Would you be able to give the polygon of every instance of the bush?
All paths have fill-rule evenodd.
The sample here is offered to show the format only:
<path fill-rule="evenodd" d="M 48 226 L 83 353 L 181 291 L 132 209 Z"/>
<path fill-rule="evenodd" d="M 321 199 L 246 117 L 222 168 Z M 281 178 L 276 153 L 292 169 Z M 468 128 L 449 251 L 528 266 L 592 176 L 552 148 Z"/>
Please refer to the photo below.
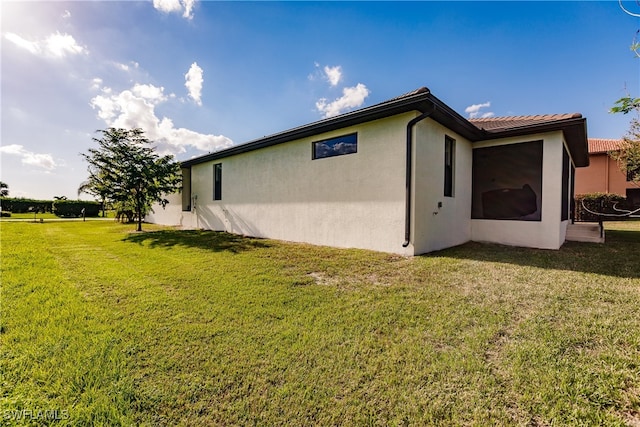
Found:
<path fill-rule="evenodd" d="M 2 197 L 0 199 L 0 203 L 2 207 L 2 211 L 9 211 L 13 213 L 43 213 L 52 212 L 52 200 L 39 200 L 20 198 L 12 198 Z"/>
<path fill-rule="evenodd" d="M 593 222 L 624 219 L 623 213 L 615 209 L 628 209 L 626 197 L 615 194 L 605 193 L 593 193 L 589 194 L 575 195 L 575 221 Z"/>
<path fill-rule="evenodd" d="M 87 201 L 57 200 L 53 202 L 53 211 L 57 217 L 82 217 L 83 215 L 82 209 L 84 209 L 84 217 L 95 217 L 99 216 L 101 205 L 99 202 Z"/>

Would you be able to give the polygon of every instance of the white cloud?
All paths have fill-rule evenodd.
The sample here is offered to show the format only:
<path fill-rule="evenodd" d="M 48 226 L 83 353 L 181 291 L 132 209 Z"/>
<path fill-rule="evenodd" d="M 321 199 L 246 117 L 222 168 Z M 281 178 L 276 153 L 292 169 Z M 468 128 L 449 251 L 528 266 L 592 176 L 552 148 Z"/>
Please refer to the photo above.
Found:
<path fill-rule="evenodd" d="M 97 77 L 92 79 L 90 89 L 92 90 L 96 90 L 100 89 L 101 84 L 102 86 L 103 81 L 101 78 Z"/>
<path fill-rule="evenodd" d="M 465 108 L 465 112 L 469 114 L 469 118 L 473 119 L 478 117 L 485 118 L 491 117 L 495 115 L 493 112 L 485 112 L 480 115 L 480 110 L 483 108 L 487 108 L 491 106 L 490 102 L 479 104 L 474 104 Z"/>
<path fill-rule="evenodd" d="M 184 18 L 191 19 L 193 18 L 193 9 L 195 5 L 196 0 L 183 0 L 183 4 L 185 9 L 183 15 L 182 15 Z"/>
<path fill-rule="evenodd" d="M 165 13 L 169 13 L 176 12 L 176 13 L 183 12 L 182 17 L 189 19 L 193 19 L 193 9 L 195 5 L 196 0 L 153 0 L 153 6 L 158 10 Z"/>
<path fill-rule="evenodd" d="M 203 84 L 203 70 L 194 62 L 191 66 L 189 70 L 185 75 L 185 85 L 188 89 L 189 95 L 196 103 L 198 105 L 202 105 L 201 99 L 201 95 Z"/>
<path fill-rule="evenodd" d="M 63 20 L 64 19 L 67 19 L 71 17 L 71 12 L 69 10 L 65 10 L 62 15 Z"/>
<path fill-rule="evenodd" d="M 130 89 L 115 94 L 108 88 L 103 88 L 102 94 L 94 97 L 89 104 L 98 111 L 98 115 L 108 126 L 120 128 L 141 128 L 162 154 L 176 154 L 185 152 L 187 148 L 192 147 L 205 152 L 216 151 L 233 145 L 232 141 L 227 137 L 220 135 L 203 134 L 184 128 L 176 128 L 172 120 L 166 117 L 160 118 L 156 116 L 155 107 L 169 98 L 164 93 L 164 88 L 151 85 L 136 84 Z"/>
<path fill-rule="evenodd" d="M 331 86 L 337 86 L 337 84 L 341 81 L 342 77 L 342 69 L 340 65 L 332 67 L 326 66 L 324 68 L 325 77 L 329 82 Z"/>
<path fill-rule="evenodd" d="M 174 12 L 178 12 L 182 10 L 182 6 L 179 0 L 153 0 L 153 5 L 156 9 L 166 13 Z"/>
<path fill-rule="evenodd" d="M 131 89 L 133 94 L 139 97 L 151 101 L 154 105 L 167 100 L 167 98 L 164 94 L 164 87 L 156 87 L 152 85 L 142 84 L 135 84 L 133 88 Z"/>
<path fill-rule="evenodd" d="M 343 88 L 343 96 L 329 103 L 328 104 L 326 98 L 323 98 L 316 102 L 316 107 L 320 112 L 324 113 L 323 117 L 326 118 L 332 117 L 342 113 L 347 109 L 361 106 L 364 102 L 365 98 L 369 95 L 369 90 L 364 84 L 359 83 L 354 87 L 349 87 Z"/>
<path fill-rule="evenodd" d="M 68 55 L 75 55 L 88 53 L 87 49 L 77 43 L 73 36 L 57 32 L 48 36 L 45 40 L 39 41 L 29 41 L 14 33 L 5 33 L 5 39 L 9 40 L 19 47 L 27 50 L 35 55 L 51 57 L 62 58 Z"/>
<path fill-rule="evenodd" d="M 37 42 L 31 42 L 25 39 L 14 33 L 9 32 L 4 35 L 6 39 L 10 41 L 19 47 L 27 50 L 33 54 L 39 54 L 41 50 Z"/>
<path fill-rule="evenodd" d="M 52 170 L 57 166 L 51 154 L 34 153 L 25 149 L 22 145 L 16 144 L 12 144 L 6 146 L 0 147 L 0 153 L 8 155 L 16 155 L 21 157 L 21 163 L 34 166 L 48 170 Z"/>
<path fill-rule="evenodd" d="M 49 36 L 45 41 L 47 51 L 57 57 L 63 57 L 69 54 L 80 54 L 86 51 L 86 49 L 78 44 L 72 36 L 68 34 L 63 34 L 57 33 Z"/>

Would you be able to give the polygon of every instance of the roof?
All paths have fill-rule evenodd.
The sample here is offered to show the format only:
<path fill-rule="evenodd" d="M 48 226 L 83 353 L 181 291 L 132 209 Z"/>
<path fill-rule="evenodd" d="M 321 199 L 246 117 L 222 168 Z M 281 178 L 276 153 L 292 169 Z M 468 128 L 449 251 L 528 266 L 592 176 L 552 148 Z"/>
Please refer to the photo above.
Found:
<path fill-rule="evenodd" d="M 577 167 L 589 165 L 586 132 L 586 119 L 579 114 L 562 114 L 476 119 L 468 120 L 456 112 L 432 94 L 428 88 L 422 87 L 386 101 L 354 111 L 308 124 L 195 158 L 182 162 L 183 167 L 220 159 L 230 156 L 327 132 L 395 115 L 413 111 L 423 113 L 430 112 L 430 118 L 473 142 L 559 130 L 564 132 L 566 142 Z"/>
<path fill-rule="evenodd" d="M 469 121 L 479 128 L 492 132 L 511 129 L 539 124 L 543 124 L 556 121 L 583 117 L 578 113 L 574 113 L 570 114 L 553 114 L 539 115 L 517 116 L 500 117 L 480 118 L 470 119 Z"/>
<path fill-rule="evenodd" d="M 620 139 L 612 139 L 592 138 L 588 138 L 588 150 L 590 154 L 605 153 L 612 151 L 616 151 L 620 149 L 624 141 Z"/>

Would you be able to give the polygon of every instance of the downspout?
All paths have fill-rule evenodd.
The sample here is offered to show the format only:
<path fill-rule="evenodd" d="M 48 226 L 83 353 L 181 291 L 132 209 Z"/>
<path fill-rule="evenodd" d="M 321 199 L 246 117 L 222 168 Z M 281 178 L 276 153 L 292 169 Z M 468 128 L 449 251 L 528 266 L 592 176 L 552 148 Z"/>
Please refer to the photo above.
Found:
<path fill-rule="evenodd" d="M 406 248 L 410 244 L 411 228 L 411 211 L 412 207 L 411 203 L 412 183 L 412 163 L 413 127 L 419 122 L 425 119 L 435 112 L 436 108 L 436 104 L 432 104 L 432 108 L 431 111 L 425 112 L 411 120 L 407 123 L 406 142 L 406 183 L 405 206 L 405 240 L 402 246 Z"/>

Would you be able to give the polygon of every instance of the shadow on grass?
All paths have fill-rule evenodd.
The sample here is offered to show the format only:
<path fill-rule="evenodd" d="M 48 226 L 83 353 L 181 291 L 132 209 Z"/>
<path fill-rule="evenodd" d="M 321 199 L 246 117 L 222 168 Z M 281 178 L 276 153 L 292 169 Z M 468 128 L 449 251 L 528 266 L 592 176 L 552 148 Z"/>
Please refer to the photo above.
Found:
<path fill-rule="evenodd" d="M 176 246 L 191 247 L 218 252 L 227 251 L 233 253 L 238 253 L 252 250 L 260 248 L 267 248 L 272 246 L 266 241 L 261 239 L 241 236 L 222 232 L 195 230 L 163 230 L 159 231 L 146 232 L 131 234 L 122 239 L 127 242 L 136 243 L 141 245 L 146 243 L 152 248 L 162 247 L 163 248 L 168 248 Z"/>
<path fill-rule="evenodd" d="M 640 278 L 640 231 L 606 230 L 606 244 L 574 242 L 566 242 L 560 250 L 544 250 L 515 247 L 493 244 L 470 242 L 460 246 L 425 255 L 425 257 L 447 257 L 512 264 L 542 268 L 573 271 L 625 278 Z"/>

